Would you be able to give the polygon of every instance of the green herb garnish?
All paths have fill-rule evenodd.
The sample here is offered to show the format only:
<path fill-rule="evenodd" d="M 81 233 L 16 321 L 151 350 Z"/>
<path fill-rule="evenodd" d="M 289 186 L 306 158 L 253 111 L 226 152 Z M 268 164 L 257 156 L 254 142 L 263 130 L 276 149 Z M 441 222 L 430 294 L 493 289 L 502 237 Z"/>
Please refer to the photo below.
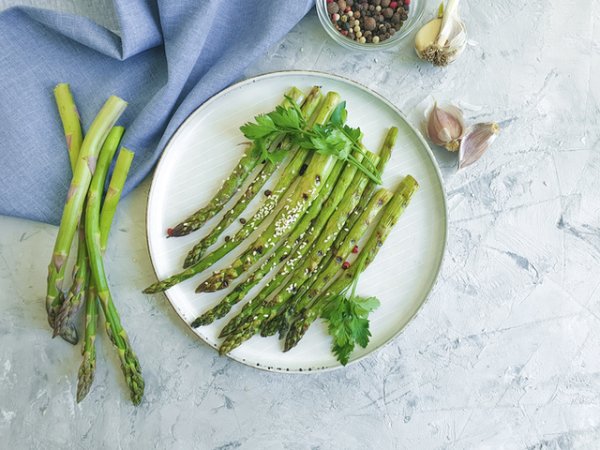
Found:
<path fill-rule="evenodd" d="M 244 136 L 254 142 L 255 151 L 259 153 L 262 159 L 274 162 L 278 162 L 283 159 L 287 150 L 281 149 L 269 152 L 267 143 L 286 136 L 293 143 L 304 149 L 313 150 L 320 154 L 329 155 L 348 162 L 355 166 L 377 184 L 381 184 L 381 177 L 376 167 L 366 160 L 369 167 L 356 159 L 352 154 L 353 149 L 364 155 L 365 151 L 360 143 L 363 134 L 359 128 L 353 128 L 344 124 L 347 116 L 346 103 L 342 102 L 336 107 L 332 114 L 329 122 L 325 125 L 308 125 L 300 110 L 294 102 L 290 102 L 293 106 L 289 108 L 278 106 L 273 112 L 256 116 L 255 121 L 244 124 L 240 129 Z"/>
<path fill-rule="evenodd" d="M 326 299 L 321 315 L 328 323 L 328 332 L 333 338 L 332 351 L 342 365 L 346 365 L 352 352 L 357 344 L 364 348 L 368 345 L 371 336 L 368 317 L 369 313 L 379 307 L 380 301 L 375 297 L 361 297 L 356 295 L 356 290 L 360 273 L 364 264 L 364 258 L 360 258 L 356 263 L 360 265 L 356 270 L 355 275 L 350 284 L 338 294 L 333 295 Z"/>

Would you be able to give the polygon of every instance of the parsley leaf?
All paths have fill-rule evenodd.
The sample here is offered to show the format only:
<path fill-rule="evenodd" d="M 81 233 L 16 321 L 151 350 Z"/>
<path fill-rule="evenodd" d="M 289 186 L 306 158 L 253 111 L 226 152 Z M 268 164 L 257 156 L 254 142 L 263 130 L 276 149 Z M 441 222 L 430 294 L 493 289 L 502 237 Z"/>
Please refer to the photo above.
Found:
<path fill-rule="evenodd" d="M 287 149 L 283 149 L 279 148 L 270 152 L 266 152 L 266 159 L 272 163 L 277 164 L 283 161 L 285 158 L 287 154 Z"/>
<path fill-rule="evenodd" d="M 287 109 L 281 106 L 278 106 L 275 111 L 268 115 L 270 118 L 274 126 L 278 129 L 283 129 L 293 131 L 301 131 L 304 121 L 301 114 L 297 110 L 293 108 Z"/>
<path fill-rule="evenodd" d="M 278 131 L 278 130 L 269 114 L 263 114 L 255 117 L 255 123 L 247 123 L 243 125 L 240 129 L 246 138 L 252 140 L 263 139 L 274 133 Z"/>
<path fill-rule="evenodd" d="M 342 126 L 346 120 L 347 117 L 346 102 L 344 101 L 337 105 L 337 106 L 332 113 L 330 119 L 331 123 L 335 126 Z"/>
<path fill-rule="evenodd" d="M 328 322 L 328 331 L 333 339 L 332 351 L 339 361 L 345 366 L 348 362 L 351 354 L 357 344 L 364 348 L 368 345 L 369 340 L 371 336 L 368 317 L 369 313 L 378 307 L 380 303 L 375 297 L 346 296 L 344 292 L 340 294 L 333 296 L 328 299 L 321 315 Z"/>
<path fill-rule="evenodd" d="M 358 142 L 362 139 L 363 135 L 362 131 L 357 127 L 358 128 L 353 128 L 347 125 L 344 125 L 344 126 L 340 128 L 342 129 L 344 133 L 351 141 Z"/>
<path fill-rule="evenodd" d="M 276 163 L 282 160 L 287 149 L 280 149 L 269 152 L 268 148 L 273 141 L 282 135 L 286 135 L 291 143 L 303 149 L 313 150 L 320 154 L 333 156 L 355 166 L 377 184 L 381 183 L 380 175 L 372 163 L 369 168 L 354 157 L 352 151 L 365 152 L 360 143 L 363 134 L 360 128 L 353 128 L 344 124 L 347 117 L 346 103 L 342 102 L 333 110 L 328 124 L 307 126 L 307 122 L 297 104 L 288 98 L 291 107 L 278 106 L 275 110 L 269 113 L 256 116 L 254 123 L 250 122 L 243 125 L 240 129 L 244 136 L 255 143 L 255 150 L 263 160 L 268 160 Z"/>

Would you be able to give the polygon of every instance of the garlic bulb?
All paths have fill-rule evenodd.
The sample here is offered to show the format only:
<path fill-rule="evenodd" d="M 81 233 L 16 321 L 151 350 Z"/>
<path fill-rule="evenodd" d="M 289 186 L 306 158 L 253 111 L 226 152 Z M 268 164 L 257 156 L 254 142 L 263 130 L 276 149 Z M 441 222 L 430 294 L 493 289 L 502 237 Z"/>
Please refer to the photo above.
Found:
<path fill-rule="evenodd" d="M 444 108 L 439 107 L 436 101 L 428 115 L 427 120 L 423 127 L 430 140 L 436 145 L 444 147 L 448 150 L 453 152 L 459 150 L 460 141 L 464 134 L 465 128 L 462 111 L 458 108 L 454 106 L 448 106 Z"/>
<path fill-rule="evenodd" d="M 441 18 L 434 19 L 424 25 L 417 33 L 415 39 L 415 49 L 418 56 L 422 59 L 428 61 L 437 66 L 445 66 L 456 60 L 465 49 L 467 42 L 467 35 L 465 26 L 458 14 L 458 6 L 459 0 L 449 0 L 446 8 L 443 12 Z"/>
<path fill-rule="evenodd" d="M 498 124 L 493 122 L 488 123 L 481 123 L 471 126 L 460 142 L 459 155 L 459 169 L 469 166 L 478 160 L 494 141 L 500 132 L 500 128 Z"/>

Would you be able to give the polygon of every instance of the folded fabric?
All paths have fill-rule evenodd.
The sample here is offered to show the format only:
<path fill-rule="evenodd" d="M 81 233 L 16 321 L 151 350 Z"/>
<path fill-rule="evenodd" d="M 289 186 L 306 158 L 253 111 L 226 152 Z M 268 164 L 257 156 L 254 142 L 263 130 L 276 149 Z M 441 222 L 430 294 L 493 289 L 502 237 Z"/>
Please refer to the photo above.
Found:
<path fill-rule="evenodd" d="M 12 8 L 0 13 L 0 214 L 22 217 L 55 224 L 59 222 L 71 174 L 61 126 L 51 89 L 59 82 L 69 82 L 80 113 L 84 131 L 108 96 L 115 93 L 130 103 L 119 123 L 128 127 L 122 143 L 136 153 L 125 191 L 129 192 L 150 172 L 170 137 L 185 118 L 208 98 L 239 78 L 250 63 L 285 35 L 309 10 L 313 0 L 274 1 L 270 0 L 114 0 L 114 7 L 120 30 L 117 34 L 86 18 L 56 11 L 28 7 Z"/>

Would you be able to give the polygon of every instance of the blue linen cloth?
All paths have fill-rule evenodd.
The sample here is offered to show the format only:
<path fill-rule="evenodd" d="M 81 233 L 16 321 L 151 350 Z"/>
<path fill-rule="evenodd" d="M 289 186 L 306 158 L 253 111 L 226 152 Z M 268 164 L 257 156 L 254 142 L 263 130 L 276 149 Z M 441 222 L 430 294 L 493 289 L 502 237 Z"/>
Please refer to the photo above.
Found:
<path fill-rule="evenodd" d="M 120 31 L 116 34 L 87 18 L 56 11 L 28 7 L 12 8 L 0 13 L 0 214 L 20 217 L 57 224 L 60 220 L 71 173 L 60 122 L 53 95 L 53 87 L 60 82 L 69 83 L 79 110 L 85 131 L 108 96 L 115 93 L 129 102 L 129 106 L 119 122 L 127 128 L 122 144 L 135 151 L 135 157 L 125 189 L 128 193 L 152 170 L 169 138 L 188 115 L 208 98 L 239 78 L 250 63 L 285 35 L 310 9 L 314 0 L 113 0 Z"/>

